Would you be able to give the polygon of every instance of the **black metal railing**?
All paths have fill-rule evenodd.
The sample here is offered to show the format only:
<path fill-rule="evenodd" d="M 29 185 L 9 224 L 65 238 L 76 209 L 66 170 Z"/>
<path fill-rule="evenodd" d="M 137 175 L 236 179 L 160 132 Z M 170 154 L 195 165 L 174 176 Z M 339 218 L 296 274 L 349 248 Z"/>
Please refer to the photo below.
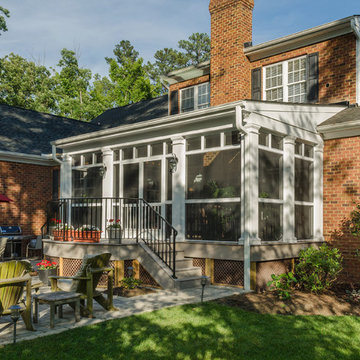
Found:
<path fill-rule="evenodd" d="M 55 240 L 81 242 L 98 242 L 102 239 L 131 239 L 144 242 L 171 270 L 175 279 L 175 273 L 176 241 L 177 231 L 161 214 L 162 206 L 150 204 L 143 199 L 131 198 L 68 198 L 49 202 L 47 208 L 47 222 L 42 229 L 43 236 L 51 233 Z"/>

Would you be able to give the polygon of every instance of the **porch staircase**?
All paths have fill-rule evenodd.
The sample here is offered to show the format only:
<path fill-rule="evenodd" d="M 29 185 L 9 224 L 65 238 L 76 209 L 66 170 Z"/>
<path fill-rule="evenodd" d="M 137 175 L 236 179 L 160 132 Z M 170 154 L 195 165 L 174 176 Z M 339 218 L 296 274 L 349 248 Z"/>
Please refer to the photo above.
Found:
<path fill-rule="evenodd" d="M 43 239 L 49 232 L 50 219 L 53 218 L 59 221 L 58 229 L 64 234 L 66 233 L 66 224 L 70 224 L 75 228 L 85 227 L 90 229 L 74 231 L 91 237 L 100 231 L 107 232 L 109 227 L 102 227 L 113 214 L 117 213 L 117 218 L 126 234 L 125 238 L 138 243 L 138 255 L 137 260 L 162 288 L 172 290 L 178 290 L 201 286 L 201 268 L 192 266 L 192 259 L 184 258 L 184 251 L 178 251 L 176 244 L 177 230 L 162 215 L 159 207 L 154 207 L 143 199 L 123 198 L 69 198 L 48 202 L 47 222 L 42 228 Z M 102 221 L 98 222 L 98 214 L 108 215 Z"/>
<path fill-rule="evenodd" d="M 201 279 L 202 275 L 200 267 L 194 267 L 192 264 L 192 259 L 184 258 L 184 251 L 176 251 L 176 258 L 175 262 L 176 274 L 176 278 L 173 277 L 172 271 L 144 242 L 139 242 L 139 253 L 137 260 L 162 288 L 170 290 L 180 290 L 189 288 L 200 287 L 201 285 Z"/>

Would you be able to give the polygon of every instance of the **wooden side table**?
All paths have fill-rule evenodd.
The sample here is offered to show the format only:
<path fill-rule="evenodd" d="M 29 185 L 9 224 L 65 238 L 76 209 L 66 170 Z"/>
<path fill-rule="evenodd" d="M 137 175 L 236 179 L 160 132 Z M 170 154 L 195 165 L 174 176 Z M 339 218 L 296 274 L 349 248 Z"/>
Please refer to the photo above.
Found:
<path fill-rule="evenodd" d="M 75 320 L 76 322 L 80 321 L 80 295 L 82 294 L 71 292 L 57 291 L 59 292 L 51 292 L 33 296 L 34 301 L 33 306 L 34 306 L 33 313 L 33 322 L 36 323 L 38 322 L 38 304 L 46 304 L 50 305 L 50 328 L 54 328 L 55 309 L 58 305 L 59 309 L 59 318 L 63 318 L 62 305 L 67 304 L 74 304 L 75 308 Z"/>

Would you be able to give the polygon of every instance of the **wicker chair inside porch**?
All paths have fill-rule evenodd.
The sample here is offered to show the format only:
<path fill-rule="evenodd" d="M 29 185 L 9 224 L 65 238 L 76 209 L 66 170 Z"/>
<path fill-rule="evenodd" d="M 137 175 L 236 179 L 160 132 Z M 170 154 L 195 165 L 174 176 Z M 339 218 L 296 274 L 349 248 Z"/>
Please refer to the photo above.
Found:
<path fill-rule="evenodd" d="M 97 301 L 103 308 L 109 311 L 117 310 L 113 305 L 113 270 L 108 264 L 112 253 L 104 253 L 97 255 L 85 255 L 81 266 L 76 275 L 71 277 L 59 276 L 53 276 L 49 277 L 51 284 L 52 291 L 66 291 L 80 293 L 81 294 L 81 312 L 83 316 L 93 317 L 93 300 Z M 101 277 L 104 273 L 107 274 L 107 297 L 105 298 L 102 293 L 96 290 Z"/>
<path fill-rule="evenodd" d="M 0 263 L 0 316 L 12 314 L 9 308 L 14 305 L 20 305 L 20 310 L 21 316 L 26 326 L 26 330 L 34 330 L 31 319 L 31 278 L 29 274 L 31 270 L 31 264 L 26 261 L 20 261 L 14 260 Z M 26 301 L 22 298 L 25 286 L 26 288 Z"/>

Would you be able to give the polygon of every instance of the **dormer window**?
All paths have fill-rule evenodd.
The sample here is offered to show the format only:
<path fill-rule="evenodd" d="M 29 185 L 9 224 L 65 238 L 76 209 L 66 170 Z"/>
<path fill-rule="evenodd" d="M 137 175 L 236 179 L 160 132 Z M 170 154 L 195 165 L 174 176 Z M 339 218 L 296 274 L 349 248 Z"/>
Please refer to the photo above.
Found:
<path fill-rule="evenodd" d="M 186 112 L 199 109 L 206 108 L 210 106 L 210 83 L 205 83 L 187 88 L 181 90 L 181 112 Z"/>

